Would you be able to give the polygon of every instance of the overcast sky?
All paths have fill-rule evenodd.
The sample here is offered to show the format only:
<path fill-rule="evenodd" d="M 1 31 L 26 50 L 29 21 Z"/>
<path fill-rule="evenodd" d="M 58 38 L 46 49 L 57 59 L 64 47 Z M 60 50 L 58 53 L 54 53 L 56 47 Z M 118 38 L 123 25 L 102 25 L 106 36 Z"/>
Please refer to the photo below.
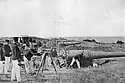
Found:
<path fill-rule="evenodd" d="M 121 36 L 125 35 L 124 27 L 125 21 L 124 17 L 125 13 L 125 0 L 0 0 L 0 28 L 1 28 L 0 32 L 0 36 L 16 36 L 25 34 L 28 35 L 34 35 L 44 37 L 50 37 L 69 36 Z"/>

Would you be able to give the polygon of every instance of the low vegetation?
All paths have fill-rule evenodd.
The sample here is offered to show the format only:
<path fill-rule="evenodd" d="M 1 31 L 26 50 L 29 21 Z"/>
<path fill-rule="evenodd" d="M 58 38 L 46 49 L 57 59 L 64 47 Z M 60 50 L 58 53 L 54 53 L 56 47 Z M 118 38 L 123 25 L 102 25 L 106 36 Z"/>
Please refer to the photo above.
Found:
<path fill-rule="evenodd" d="M 57 67 L 58 74 L 55 74 L 53 68 L 49 68 L 49 71 L 46 71 L 45 69 L 44 74 L 45 78 L 40 75 L 42 75 L 41 71 L 37 77 L 28 75 L 26 74 L 24 69 L 21 69 L 21 73 L 22 77 L 24 83 L 30 82 L 35 83 L 72 83 L 124 83 L 125 81 L 125 77 L 124 79 L 125 73 L 125 69 L 124 64 L 125 64 L 124 60 L 116 60 L 112 61 L 108 60 L 95 60 L 93 61 L 98 62 L 98 67 L 93 68 L 91 64 L 91 67 L 90 65 L 92 61 L 91 59 L 85 59 L 84 62 L 84 68 L 78 69 L 73 69 L 59 68 Z M 69 50 L 70 51 L 72 51 L 70 56 L 72 56 L 82 51 L 83 50 L 85 50 L 87 54 L 85 55 L 90 57 L 97 56 L 101 56 L 105 57 L 108 55 L 113 56 L 117 53 L 125 53 L 125 44 L 123 41 L 119 41 L 119 40 L 115 43 L 104 43 L 98 42 L 94 39 L 90 40 L 88 39 L 80 41 L 76 41 L 74 42 L 79 42 L 76 44 L 73 43 L 74 41 L 70 41 L 66 39 L 62 38 L 55 38 L 47 39 L 43 38 L 33 37 L 33 39 L 38 40 L 38 43 L 40 44 L 39 40 L 40 42 L 41 40 L 41 44 L 44 46 L 42 47 L 46 47 L 45 45 L 47 45 L 47 47 L 56 47 L 57 46 L 61 48 L 67 47 L 65 48 Z M 5 75 L 1 74 L 0 77 L 0 82 L 10 82 L 10 78 L 7 78 Z M 69 45 L 64 42 L 63 46 L 59 46 L 61 45 L 57 44 L 63 41 L 68 41 L 69 43 Z M 0 39 L 2 41 L 7 38 L 4 38 Z M 37 61 L 40 61 L 38 57 Z M 76 66 L 76 65 L 77 64 L 73 65 Z M 80 42 L 80 44 L 78 43 Z M 11 38 L 10 39 L 11 41 Z"/>

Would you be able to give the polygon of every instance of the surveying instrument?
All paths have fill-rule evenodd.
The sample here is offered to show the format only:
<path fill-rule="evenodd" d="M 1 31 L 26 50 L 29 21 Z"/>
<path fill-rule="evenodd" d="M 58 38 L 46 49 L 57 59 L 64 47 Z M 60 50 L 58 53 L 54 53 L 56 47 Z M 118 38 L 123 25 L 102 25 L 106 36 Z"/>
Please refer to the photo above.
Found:
<path fill-rule="evenodd" d="M 51 53 L 52 51 L 52 49 L 46 49 L 46 50 L 45 49 L 41 59 L 40 67 L 38 68 L 38 71 L 37 71 L 36 76 L 38 76 L 39 72 L 41 70 L 42 67 L 42 74 L 43 74 L 44 68 L 45 67 L 46 57 L 49 56 L 52 62 L 51 64 L 52 64 L 53 67 L 57 75 L 57 70 L 53 60 Z M 43 75 L 42 75 L 43 76 Z"/>

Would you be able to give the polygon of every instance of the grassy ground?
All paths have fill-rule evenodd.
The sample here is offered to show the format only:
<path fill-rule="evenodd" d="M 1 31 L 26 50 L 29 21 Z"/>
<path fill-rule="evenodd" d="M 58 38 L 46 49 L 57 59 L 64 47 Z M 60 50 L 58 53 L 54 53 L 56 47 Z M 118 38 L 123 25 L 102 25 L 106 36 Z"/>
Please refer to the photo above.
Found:
<path fill-rule="evenodd" d="M 43 75 L 46 77 L 42 77 L 42 73 L 40 71 L 40 73 L 37 77 L 33 76 L 32 76 L 25 74 L 24 69 L 21 69 L 21 73 L 22 83 L 125 83 L 125 59 L 120 59 L 118 60 L 112 61 L 108 63 L 103 65 L 96 68 L 91 67 L 78 69 L 64 69 L 66 68 L 62 69 L 58 68 L 58 74 L 56 74 L 54 70 L 52 69 L 54 68 L 50 68 L 49 71 L 44 71 Z M 10 82 L 10 74 L 9 77 L 6 77 L 5 75 L 0 75 L 0 83 L 5 83 Z"/>
<path fill-rule="evenodd" d="M 22 83 L 125 83 L 125 64 L 124 66 L 125 62 L 125 59 L 116 59 L 118 60 L 111 61 L 96 68 L 91 67 L 78 69 L 65 69 L 65 68 L 63 69 L 57 68 L 58 74 L 56 74 L 54 70 L 52 69 L 54 68 L 50 68 L 49 71 L 44 71 L 43 75 L 46 77 L 43 77 L 41 71 L 40 72 L 38 76 L 31 76 L 26 74 L 24 70 L 25 69 L 21 69 L 21 73 Z M 96 49 L 96 53 L 96 55 L 102 55 L 103 57 L 104 53 L 106 55 L 114 55 L 114 54 L 110 52 L 111 53 L 107 52 L 100 52 L 100 50 L 101 48 L 99 47 L 103 45 L 99 45 L 91 43 L 91 45 L 89 42 L 90 47 L 94 49 L 95 49 L 94 47 L 100 48 L 98 49 Z M 102 47 L 112 47 L 111 49 L 113 49 L 114 53 L 116 54 L 116 52 L 114 50 L 120 50 L 119 52 L 121 52 L 121 48 L 123 51 L 124 49 L 123 48 L 125 45 L 120 46 L 116 45 L 113 44 L 113 47 L 112 45 L 112 44 L 109 45 L 105 46 L 105 45 Z M 10 83 L 10 74 L 6 77 L 5 75 L 1 74 L 0 75 L 0 83 Z M 88 47 L 88 42 L 87 45 Z M 103 48 L 106 49 L 108 48 Z M 82 45 L 84 45 L 83 43 Z M 94 51 L 95 51 L 95 50 L 92 50 Z M 74 52 L 73 54 L 75 54 Z M 12 83 L 14 83 L 13 81 Z"/>

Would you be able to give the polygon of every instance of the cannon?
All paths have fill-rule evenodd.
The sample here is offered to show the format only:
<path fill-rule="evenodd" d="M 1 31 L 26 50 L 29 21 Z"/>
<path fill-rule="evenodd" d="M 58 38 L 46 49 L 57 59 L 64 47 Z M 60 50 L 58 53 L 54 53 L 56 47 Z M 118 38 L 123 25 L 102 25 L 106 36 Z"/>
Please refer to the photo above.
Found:
<path fill-rule="evenodd" d="M 103 59 L 107 60 L 117 57 L 125 57 L 125 52 L 97 52 L 87 51 L 88 53 L 83 53 L 84 55 L 83 54 L 83 58 L 80 59 L 80 66 L 83 67 L 92 66 L 93 64 L 93 60 L 99 59 Z M 83 50 L 72 50 L 68 51 L 70 52 L 67 59 L 67 62 L 68 68 L 71 62 L 73 57 L 77 54 L 84 52 Z M 73 67 L 76 68 L 77 68 L 76 65 L 76 63 L 74 63 Z"/>

